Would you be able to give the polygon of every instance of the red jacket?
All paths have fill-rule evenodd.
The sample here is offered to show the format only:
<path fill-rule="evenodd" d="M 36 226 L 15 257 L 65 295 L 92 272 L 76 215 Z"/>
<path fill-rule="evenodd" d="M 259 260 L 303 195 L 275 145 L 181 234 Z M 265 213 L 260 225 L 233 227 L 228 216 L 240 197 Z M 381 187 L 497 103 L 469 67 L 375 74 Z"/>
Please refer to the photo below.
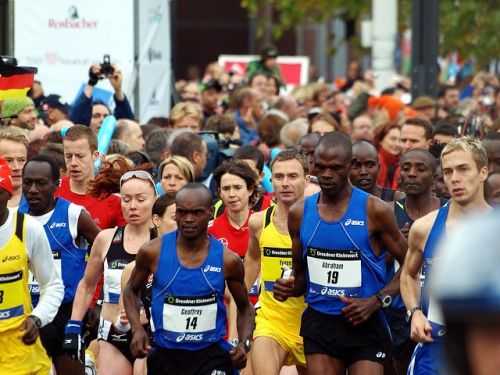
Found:
<path fill-rule="evenodd" d="M 382 147 L 380 147 L 378 155 L 379 161 L 379 171 L 377 181 L 377 185 L 383 188 L 389 188 L 393 190 L 397 190 L 399 183 L 399 177 L 400 173 L 399 160 L 400 156 L 391 154 Z"/>

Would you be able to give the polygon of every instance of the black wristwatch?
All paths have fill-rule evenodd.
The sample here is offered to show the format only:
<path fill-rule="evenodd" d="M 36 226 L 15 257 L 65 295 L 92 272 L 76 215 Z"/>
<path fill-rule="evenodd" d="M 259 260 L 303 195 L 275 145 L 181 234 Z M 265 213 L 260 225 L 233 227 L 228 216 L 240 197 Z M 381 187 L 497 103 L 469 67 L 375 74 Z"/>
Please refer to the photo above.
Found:
<path fill-rule="evenodd" d="M 379 292 L 374 296 L 380 301 L 382 308 L 386 308 L 390 306 L 392 302 L 392 296 L 390 295 L 385 295 L 380 292 Z"/>
<path fill-rule="evenodd" d="M 36 316 L 32 315 L 29 315 L 28 318 L 29 318 L 34 322 L 35 326 L 39 329 L 42 327 L 42 323 L 40 319 Z"/>
<path fill-rule="evenodd" d="M 412 308 L 408 310 L 407 309 L 406 318 L 408 323 L 411 323 L 412 319 L 413 316 L 415 312 L 419 310 L 421 311 L 421 307 L 417 306 Z"/>

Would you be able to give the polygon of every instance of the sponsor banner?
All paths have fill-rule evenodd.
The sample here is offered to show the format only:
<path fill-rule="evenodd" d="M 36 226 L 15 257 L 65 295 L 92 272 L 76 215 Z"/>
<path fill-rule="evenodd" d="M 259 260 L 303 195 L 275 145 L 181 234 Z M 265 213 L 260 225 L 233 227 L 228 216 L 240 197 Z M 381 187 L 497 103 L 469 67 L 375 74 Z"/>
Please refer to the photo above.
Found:
<path fill-rule="evenodd" d="M 305 84 L 308 82 L 309 63 L 309 58 L 305 56 L 279 56 L 277 59 L 277 63 L 279 64 L 282 78 L 288 87 L 292 87 Z M 227 73 L 233 71 L 234 73 L 244 75 L 246 71 L 246 68 L 249 62 L 260 59 L 259 55 L 220 55 L 218 61 Z"/>
<path fill-rule="evenodd" d="M 64 101 L 73 102 L 82 84 L 88 80 L 88 70 L 91 63 L 101 63 L 105 53 L 110 55 L 111 63 L 119 65 L 123 73 L 125 89 L 127 79 L 132 71 L 134 58 L 134 35 L 133 0 L 87 0 L 83 1 L 71 0 L 51 0 L 49 6 L 46 1 L 16 0 L 14 4 L 15 26 L 14 52 L 19 64 L 37 67 L 38 71 L 36 78 L 41 81 L 46 94 L 56 93 L 61 95 Z M 99 87 L 112 91 L 108 81 L 98 82 Z"/>

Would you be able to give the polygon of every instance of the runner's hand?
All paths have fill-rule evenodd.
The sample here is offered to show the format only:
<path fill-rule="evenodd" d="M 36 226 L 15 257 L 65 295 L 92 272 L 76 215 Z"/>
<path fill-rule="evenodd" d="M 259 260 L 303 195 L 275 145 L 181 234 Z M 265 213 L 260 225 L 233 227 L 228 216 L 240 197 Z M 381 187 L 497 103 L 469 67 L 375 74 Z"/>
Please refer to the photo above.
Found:
<path fill-rule="evenodd" d="M 135 358 L 142 358 L 146 357 L 151 349 L 151 346 L 149 342 L 149 339 L 143 327 L 141 326 L 136 330 L 134 331 L 131 342 L 130 347 L 132 354 Z"/>
<path fill-rule="evenodd" d="M 22 326 L 22 330 L 24 331 L 22 338 L 23 343 L 27 345 L 31 345 L 35 343 L 36 340 L 39 335 L 39 330 L 35 323 L 32 319 L 28 317 L 24 322 Z"/>
<path fill-rule="evenodd" d="M 81 332 L 82 322 L 77 320 L 69 320 L 65 328 L 65 332 L 63 344 L 63 351 L 69 355 L 72 359 L 80 361 L 82 364 L 84 361 L 84 349 L 83 340 L 81 336 Z"/>
<path fill-rule="evenodd" d="M 286 279 L 282 278 L 276 280 L 273 287 L 273 295 L 275 299 L 282 302 L 286 301 L 289 297 L 293 297 L 294 287 L 294 283 L 295 279 L 294 276 L 290 276 L 290 277 Z"/>
<path fill-rule="evenodd" d="M 238 369 L 243 369 L 246 365 L 247 360 L 247 356 L 242 344 L 239 344 L 239 345 L 229 351 L 230 356 L 232 363 L 233 368 Z"/>
<path fill-rule="evenodd" d="M 379 300 L 374 296 L 367 298 L 352 298 L 343 296 L 339 296 L 340 300 L 347 305 L 342 310 L 343 315 L 355 326 L 365 322 L 369 319 L 371 315 L 381 307 Z"/>
<path fill-rule="evenodd" d="M 433 341 L 431 334 L 432 328 L 429 322 L 420 310 L 416 310 L 413 315 L 411 322 L 411 328 L 410 335 L 412 340 L 416 342 L 422 342 L 427 343 Z"/>

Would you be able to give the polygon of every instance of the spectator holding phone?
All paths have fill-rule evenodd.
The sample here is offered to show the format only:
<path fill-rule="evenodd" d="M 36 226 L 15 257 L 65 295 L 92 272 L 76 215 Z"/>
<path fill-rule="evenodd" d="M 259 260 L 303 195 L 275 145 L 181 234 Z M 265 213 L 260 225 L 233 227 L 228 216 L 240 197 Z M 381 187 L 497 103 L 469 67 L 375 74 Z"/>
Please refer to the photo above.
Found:
<path fill-rule="evenodd" d="M 105 117 L 110 114 L 110 110 L 104 102 L 98 101 L 93 101 L 92 96 L 94 90 L 94 86 L 101 80 L 108 79 L 114 91 L 114 99 L 115 103 L 114 116 L 118 119 L 127 119 L 134 120 L 134 115 L 132 109 L 128 100 L 122 89 L 123 74 L 117 65 L 110 63 L 109 56 L 106 55 L 103 64 L 92 64 L 89 69 L 88 82 L 84 89 L 78 97 L 75 102 L 70 113 L 70 120 L 75 123 L 89 126 L 96 135 Z"/>

